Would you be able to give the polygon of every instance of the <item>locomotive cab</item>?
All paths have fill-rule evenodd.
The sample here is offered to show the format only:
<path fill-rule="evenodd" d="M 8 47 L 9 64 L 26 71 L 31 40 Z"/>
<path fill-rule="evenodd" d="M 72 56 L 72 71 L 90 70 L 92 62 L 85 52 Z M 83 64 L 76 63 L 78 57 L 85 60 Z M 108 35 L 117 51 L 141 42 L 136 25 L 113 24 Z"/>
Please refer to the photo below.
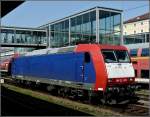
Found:
<path fill-rule="evenodd" d="M 105 45 L 95 44 L 86 44 L 84 45 L 78 45 L 78 48 L 76 48 L 77 53 L 78 52 L 89 52 L 94 66 L 95 72 L 95 76 L 96 80 L 95 81 L 95 85 L 94 90 L 100 92 L 102 92 L 102 96 L 104 97 L 102 100 L 102 102 L 107 103 L 113 103 L 115 100 L 115 103 L 119 103 L 123 101 L 128 101 L 134 99 L 132 100 L 137 100 L 137 98 L 134 92 L 135 89 L 137 88 L 135 84 L 135 75 L 132 63 L 126 47 L 122 46 Z"/>
<path fill-rule="evenodd" d="M 108 78 L 108 85 L 123 84 L 128 84 L 135 81 L 134 80 L 135 75 L 133 67 L 129 56 L 127 50 L 118 50 L 114 49 L 108 50 L 104 49 L 106 50 L 102 50 L 103 57 L 104 59 L 107 72 Z"/>

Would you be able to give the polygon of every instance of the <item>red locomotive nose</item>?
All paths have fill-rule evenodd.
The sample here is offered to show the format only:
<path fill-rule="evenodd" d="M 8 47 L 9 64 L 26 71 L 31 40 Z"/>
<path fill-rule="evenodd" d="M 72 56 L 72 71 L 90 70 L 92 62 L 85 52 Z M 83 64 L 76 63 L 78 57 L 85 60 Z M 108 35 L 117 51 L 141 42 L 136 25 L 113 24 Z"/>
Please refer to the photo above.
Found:
<path fill-rule="evenodd" d="M 112 85 L 121 84 L 129 84 L 134 83 L 135 79 L 136 78 L 114 78 L 112 79 L 108 79 L 108 85 Z"/>

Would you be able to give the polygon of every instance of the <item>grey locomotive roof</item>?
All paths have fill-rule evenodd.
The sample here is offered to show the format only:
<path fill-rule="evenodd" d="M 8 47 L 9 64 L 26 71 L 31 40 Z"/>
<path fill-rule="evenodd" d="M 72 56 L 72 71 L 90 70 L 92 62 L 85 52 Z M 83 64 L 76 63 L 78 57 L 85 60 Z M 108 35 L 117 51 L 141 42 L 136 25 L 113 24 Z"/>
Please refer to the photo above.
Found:
<path fill-rule="evenodd" d="M 76 47 L 77 46 L 66 46 L 68 47 L 54 48 L 49 48 L 45 49 L 35 50 L 31 52 L 27 52 L 25 55 L 25 56 L 29 56 L 38 55 L 49 54 L 62 53 L 69 52 L 73 52 Z"/>

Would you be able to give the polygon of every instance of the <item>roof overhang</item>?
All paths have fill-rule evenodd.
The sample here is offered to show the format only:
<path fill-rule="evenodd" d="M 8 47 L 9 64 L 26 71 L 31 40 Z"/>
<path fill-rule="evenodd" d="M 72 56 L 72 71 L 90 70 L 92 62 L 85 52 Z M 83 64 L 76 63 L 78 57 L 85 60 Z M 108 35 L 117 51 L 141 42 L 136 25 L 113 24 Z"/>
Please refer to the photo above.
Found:
<path fill-rule="evenodd" d="M 1 1 L 1 6 L 0 4 L 1 10 L 1 19 L 3 17 L 13 10 L 25 1 L 23 0 L 17 0 L 15 1 Z"/>

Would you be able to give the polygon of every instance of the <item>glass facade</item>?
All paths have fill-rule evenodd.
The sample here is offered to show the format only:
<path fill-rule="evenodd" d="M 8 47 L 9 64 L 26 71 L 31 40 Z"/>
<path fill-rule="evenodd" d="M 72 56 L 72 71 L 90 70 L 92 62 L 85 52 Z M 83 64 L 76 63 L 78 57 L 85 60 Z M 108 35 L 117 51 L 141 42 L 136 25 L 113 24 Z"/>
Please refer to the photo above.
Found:
<path fill-rule="evenodd" d="M 121 18 L 121 12 L 123 11 L 107 10 L 109 9 L 105 10 L 106 9 L 101 10 L 101 8 L 95 8 L 88 11 L 87 11 L 74 15 L 68 17 L 54 22 L 48 24 L 49 28 L 49 32 L 50 36 L 49 41 L 50 39 L 50 47 L 61 47 L 71 45 L 75 45 L 79 43 L 96 43 L 105 44 L 120 45 L 121 43 L 121 37 L 122 33 L 121 26 L 122 19 Z"/>
<path fill-rule="evenodd" d="M 121 14 L 116 13 L 112 12 L 104 11 L 100 10 L 99 13 L 99 34 L 100 40 L 99 38 L 99 43 L 106 44 L 111 44 L 118 45 L 120 44 L 121 36 Z"/>
<path fill-rule="evenodd" d="M 50 34 L 51 32 L 50 36 L 51 40 L 50 39 L 51 47 L 58 47 L 65 46 L 69 45 L 69 20 L 66 20 L 52 25 L 50 27 Z"/>
<path fill-rule="evenodd" d="M 46 44 L 47 46 L 47 41 L 46 32 L 42 31 L 35 31 L 25 30 L 15 29 L 17 30 L 13 29 L 1 29 L 1 43 L 6 43 L 13 44 L 17 43 L 18 44 Z"/>
<path fill-rule="evenodd" d="M 14 30 L 8 30 L 2 29 L 1 32 L 1 38 L 0 43 L 12 43 L 14 40 L 14 35 L 15 37 Z"/>
<path fill-rule="evenodd" d="M 124 36 L 124 44 L 129 44 L 140 43 L 144 43 L 149 42 L 149 33 L 141 33 L 141 34 L 127 35 Z"/>
<path fill-rule="evenodd" d="M 79 43 L 95 43 L 96 41 L 96 11 L 92 11 L 94 12 L 90 12 L 82 15 L 76 16 L 78 17 L 71 18 L 71 38 L 70 45 L 75 45 Z"/>

